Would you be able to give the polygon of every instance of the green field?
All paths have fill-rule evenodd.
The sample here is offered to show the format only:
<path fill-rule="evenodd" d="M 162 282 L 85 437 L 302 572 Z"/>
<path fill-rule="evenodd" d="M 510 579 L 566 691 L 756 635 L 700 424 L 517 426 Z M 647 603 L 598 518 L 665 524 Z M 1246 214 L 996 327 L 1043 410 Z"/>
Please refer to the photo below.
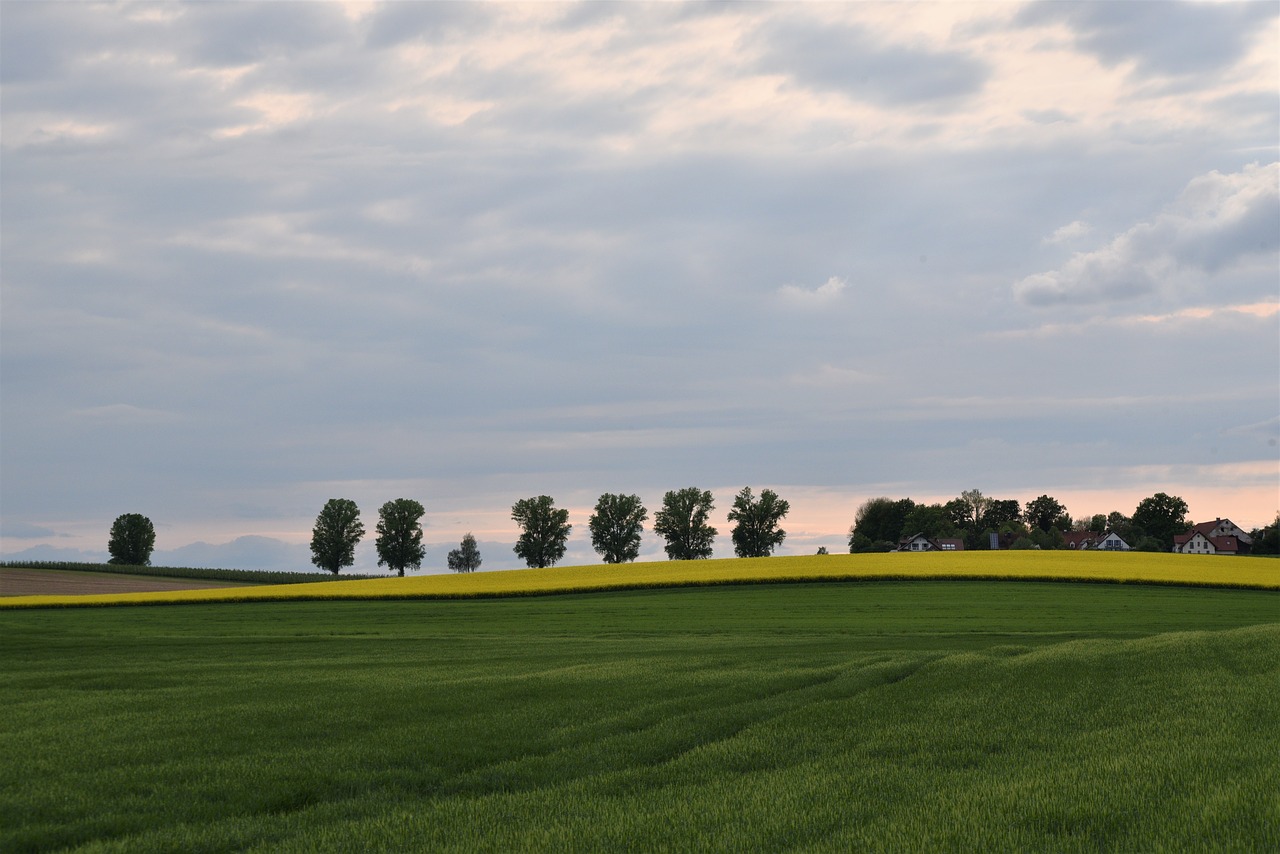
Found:
<path fill-rule="evenodd" d="M 283 602 L 0 612 L 5 665 L 0 676 L 0 850 L 457 850 L 1100 850 L 1280 850 L 1280 595 L 1272 591 L 1057 583 L 909 581 L 690 588 L 488 600 Z"/>

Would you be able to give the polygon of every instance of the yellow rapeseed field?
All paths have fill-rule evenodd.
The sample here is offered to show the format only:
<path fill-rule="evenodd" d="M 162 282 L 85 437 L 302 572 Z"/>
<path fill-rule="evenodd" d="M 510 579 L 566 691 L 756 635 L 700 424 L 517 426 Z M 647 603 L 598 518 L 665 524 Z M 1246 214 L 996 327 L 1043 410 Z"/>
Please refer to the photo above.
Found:
<path fill-rule="evenodd" d="M 679 586 L 796 581 L 927 579 L 1070 580 L 1280 589 L 1280 560 L 1143 553 L 974 551 L 961 553 L 824 555 L 582 566 L 283 585 L 138 593 L 95 594 L 72 596 L 23 596 L 0 598 L 0 607 L 14 607 L 312 599 L 469 598 Z"/>

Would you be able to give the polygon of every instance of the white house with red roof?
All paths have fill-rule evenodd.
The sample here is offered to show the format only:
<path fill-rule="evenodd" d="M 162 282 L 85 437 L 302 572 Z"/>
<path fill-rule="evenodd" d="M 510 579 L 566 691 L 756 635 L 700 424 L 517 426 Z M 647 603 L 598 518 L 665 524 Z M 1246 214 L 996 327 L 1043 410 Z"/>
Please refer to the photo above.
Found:
<path fill-rule="evenodd" d="M 1229 520 L 1220 518 L 1210 522 L 1195 524 L 1187 534 L 1175 535 L 1173 549 L 1175 553 L 1194 554 L 1236 555 L 1248 552 L 1253 540 L 1249 535 Z"/>

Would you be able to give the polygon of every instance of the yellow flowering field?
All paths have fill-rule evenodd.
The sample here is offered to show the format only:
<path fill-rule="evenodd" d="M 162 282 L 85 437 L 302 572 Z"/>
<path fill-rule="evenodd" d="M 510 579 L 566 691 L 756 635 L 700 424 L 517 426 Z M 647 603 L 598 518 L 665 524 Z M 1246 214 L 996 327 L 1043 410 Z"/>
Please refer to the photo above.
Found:
<path fill-rule="evenodd" d="M 469 598 L 679 586 L 798 581 L 928 579 L 1068 580 L 1280 589 L 1280 560 L 1142 553 L 972 551 L 959 553 L 826 555 L 580 566 L 299 584 L 156 592 L 50 596 L 20 596 L 0 598 L 0 607 L 20 607 L 302 599 Z"/>

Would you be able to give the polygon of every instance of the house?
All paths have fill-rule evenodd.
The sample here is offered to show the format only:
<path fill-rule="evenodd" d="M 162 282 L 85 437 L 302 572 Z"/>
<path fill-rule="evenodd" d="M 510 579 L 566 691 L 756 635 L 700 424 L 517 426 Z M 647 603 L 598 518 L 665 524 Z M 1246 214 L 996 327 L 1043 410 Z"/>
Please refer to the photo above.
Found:
<path fill-rule="evenodd" d="M 1190 534 L 1174 535 L 1174 542 L 1173 551 L 1177 553 L 1190 554 L 1210 554 L 1233 555 L 1240 553 L 1241 540 L 1234 536 L 1208 536 L 1200 530 L 1193 530 Z"/>
<path fill-rule="evenodd" d="M 1098 541 L 1094 547 L 1099 550 L 1116 551 L 1124 551 L 1131 550 L 1131 546 L 1113 531 L 1107 531 Z"/>
<path fill-rule="evenodd" d="M 1095 548 L 1097 542 L 1101 535 L 1091 531 L 1071 531 L 1063 533 L 1063 538 L 1064 542 L 1063 547 L 1067 549 L 1080 550 Z"/>
<path fill-rule="evenodd" d="M 1227 519 L 1218 518 L 1211 522 L 1206 522 L 1194 525 L 1191 531 L 1201 533 L 1206 537 L 1211 539 L 1215 537 L 1233 537 L 1246 546 L 1251 546 L 1253 541 L 1249 534 Z"/>
<path fill-rule="evenodd" d="M 897 551 L 906 552 L 937 551 L 958 551 L 964 549 L 964 540 L 957 538 L 927 538 L 922 532 L 912 537 L 903 538 L 900 542 Z"/>
<path fill-rule="evenodd" d="M 1122 551 L 1131 550 L 1131 546 L 1113 531 L 1108 531 L 1103 534 L 1099 534 L 1089 531 L 1071 531 L 1063 534 L 1065 548 L 1082 550 L 1089 549 L 1093 550 Z"/>

